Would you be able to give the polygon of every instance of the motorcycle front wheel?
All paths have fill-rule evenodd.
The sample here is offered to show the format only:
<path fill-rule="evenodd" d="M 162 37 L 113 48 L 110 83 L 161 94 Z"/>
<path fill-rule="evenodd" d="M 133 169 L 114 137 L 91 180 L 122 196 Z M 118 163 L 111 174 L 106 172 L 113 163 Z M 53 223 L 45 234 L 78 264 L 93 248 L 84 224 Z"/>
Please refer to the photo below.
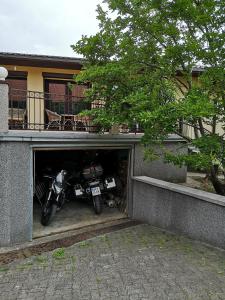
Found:
<path fill-rule="evenodd" d="M 103 208 L 102 207 L 102 200 L 101 196 L 97 195 L 99 196 L 93 196 L 93 198 L 94 210 L 96 214 L 101 214 Z"/>
<path fill-rule="evenodd" d="M 41 217 L 41 224 L 44 226 L 48 226 L 56 212 L 57 208 L 57 206 L 58 205 L 54 204 L 47 205 L 47 202 L 43 207 Z"/>

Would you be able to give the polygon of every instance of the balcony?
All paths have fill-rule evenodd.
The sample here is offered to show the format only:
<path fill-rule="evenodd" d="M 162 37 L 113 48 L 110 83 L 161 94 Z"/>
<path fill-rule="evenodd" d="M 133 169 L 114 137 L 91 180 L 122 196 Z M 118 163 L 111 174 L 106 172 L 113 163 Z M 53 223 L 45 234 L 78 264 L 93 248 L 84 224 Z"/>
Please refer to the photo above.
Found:
<path fill-rule="evenodd" d="M 99 131 L 100 126 L 95 125 L 92 117 L 83 115 L 81 117 L 80 113 L 85 110 L 97 109 L 101 109 L 105 106 L 103 100 L 94 101 L 90 103 L 85 102 L 85 97 L 78 97 L 48 93 L 15 89 L 10 89 L 9 96 L 9 104 L 8 121 L 9 129 L 14 130 L 28 130 L 45 131 L 49 130 L 60 131 L 80 131 L 94 133 L 100 132 Z M 136 133 L 140 131 L 137 125 L 136 125 L 131 129 L 125 124 L 116 127 L 117 133 Z M 111 132 L 115 131 L 115 127 L 114 128 L 101 130 L 101 132 Z"/>

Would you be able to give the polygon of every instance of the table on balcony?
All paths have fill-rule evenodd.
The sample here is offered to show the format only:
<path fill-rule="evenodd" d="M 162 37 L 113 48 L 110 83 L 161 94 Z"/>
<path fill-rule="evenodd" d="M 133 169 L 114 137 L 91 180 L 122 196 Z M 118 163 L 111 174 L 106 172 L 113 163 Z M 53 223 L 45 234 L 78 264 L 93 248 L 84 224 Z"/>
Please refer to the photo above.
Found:
<path fill-rule="evenodd" d="M 74 131 L 89 131 L 89 129 L 91 125 L 91 118 L 88 116 L 82 116 L 70 114 L 61 114 L 62 118 L 62 130 L 70 130 L 67 128 L 71 128 Z"/>

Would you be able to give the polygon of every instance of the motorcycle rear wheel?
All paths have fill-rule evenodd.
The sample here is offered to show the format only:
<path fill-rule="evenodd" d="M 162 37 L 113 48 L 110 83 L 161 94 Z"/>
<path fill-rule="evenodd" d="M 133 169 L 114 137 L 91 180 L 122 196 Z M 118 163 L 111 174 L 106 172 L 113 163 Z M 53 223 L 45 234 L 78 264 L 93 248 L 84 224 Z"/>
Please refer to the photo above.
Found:
<path fill-rule="evenodd" d="M 94 210 L 96 214 L 101 214 L 103 208 L 102 205 L 103 207 L 102 202 L 102 197 L 98 195 L 99 196 L 94 196 L 93 198 Z"/>
<path fill-rule="evenodd" d="M 48 207 L 45 206 L 47 205 L 44 205 L 41 216 L 41 224 L 44 226 L 48 226 L 56 212 L 57 208 L 57 205 L 56 204 L 52 204 Z"/>

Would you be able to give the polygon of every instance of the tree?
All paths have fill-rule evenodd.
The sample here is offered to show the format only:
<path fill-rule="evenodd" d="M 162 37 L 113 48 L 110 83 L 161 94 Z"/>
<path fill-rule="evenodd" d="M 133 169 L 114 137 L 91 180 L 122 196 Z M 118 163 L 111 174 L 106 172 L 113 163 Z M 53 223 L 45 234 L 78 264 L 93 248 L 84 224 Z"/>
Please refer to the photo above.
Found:
<path fill-rule="evenodd" d="M 87 101 L 101 100 L 105 103 L 104 108 L 90 111 L 95 117 L 96 123 L 104 127 L 109 127 L 114 123 L 140 124 L 144 131 L 143 143 L 146 147 L 146 152 L 151 159 L 157 157 L 153 147 L 156 143 L 160 144 L 171 133 L 176 133 L 184 137 L 188 143 L 198 149 L 198 153 L 191 155 L 176 155 L 164 151 L 165 161 L 180 165 L 185 164 L 197 169 L 204 168 L 208 173 L 215 189 L 218 194 L 225 195 L 225 185 L 218 179 L 218 166 L 225 166 L 224 126 L 225 116 L 225 43 L 225 0 L 105 0 L 103 6 L 98 5 L 97 9 L 99 24 L 99 31 L 96 35 L 88 37 L 84 35 L 73 47 L 74 51 L 83 55 L 86 60 L 85 68 L 76 78 L 76 82 L 92 82 L 91 86 L 87 92 Z M 184 131 L 184 127 L 193 129 L 195 137 L 187 136 Z"/>

